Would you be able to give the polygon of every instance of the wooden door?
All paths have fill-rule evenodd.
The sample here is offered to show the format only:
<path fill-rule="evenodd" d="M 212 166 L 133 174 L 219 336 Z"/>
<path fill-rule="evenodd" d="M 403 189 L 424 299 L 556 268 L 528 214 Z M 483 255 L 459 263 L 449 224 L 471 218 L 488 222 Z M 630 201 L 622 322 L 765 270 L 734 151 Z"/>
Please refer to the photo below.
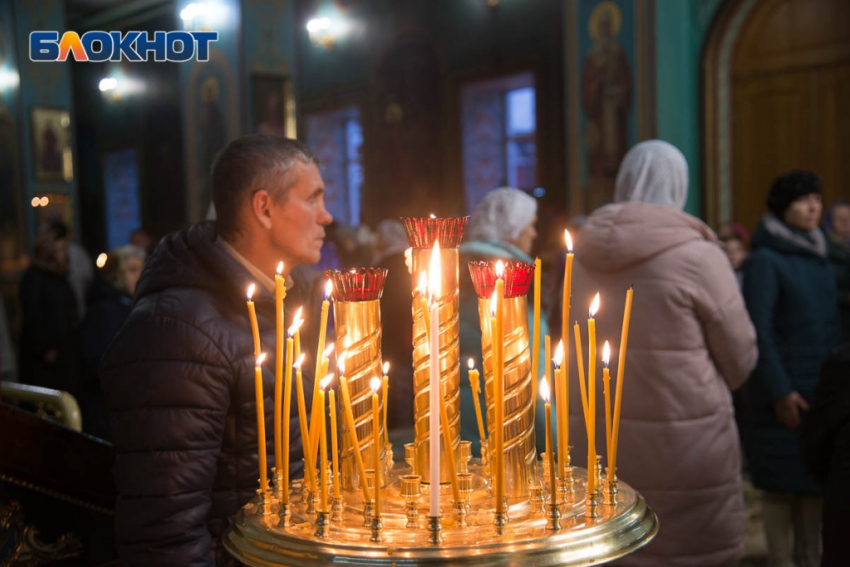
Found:
<path fill-rule="evenodd" d="M 850 194 L 850 24 L 850 3 L 843 0 L 762 0 L 743 28 L 733 58 L 733 172 L 733 217 L 750 229 L 754 228 L 765 209 L 766 197 L 772 180 L 781 173 L 796 168 L 811 169 L 824 181 L 824 202 L 829 205 L 836 197 Z"/>

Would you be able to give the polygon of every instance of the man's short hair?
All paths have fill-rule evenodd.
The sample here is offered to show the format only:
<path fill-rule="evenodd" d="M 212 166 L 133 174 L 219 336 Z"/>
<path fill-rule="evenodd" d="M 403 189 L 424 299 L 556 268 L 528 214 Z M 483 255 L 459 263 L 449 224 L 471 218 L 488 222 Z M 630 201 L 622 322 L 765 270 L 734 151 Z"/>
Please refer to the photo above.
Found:
<path fill-rule="evenodd" d="M 255 134 L 242 137 L 231 142 L 216 156 L 211 169 L 211 193 L 216 212 L 216 231 L 222 238 L 232 239 L 244 228 L 240 225 L 243 207 L 250 197 L 259 190 L 266 190 L 280 203 L 296 180 L 290 173 L 297 161 L 307 164 L 319 164 L 318 158 L 307 146 L 296 140 L 270 135 Z"/>

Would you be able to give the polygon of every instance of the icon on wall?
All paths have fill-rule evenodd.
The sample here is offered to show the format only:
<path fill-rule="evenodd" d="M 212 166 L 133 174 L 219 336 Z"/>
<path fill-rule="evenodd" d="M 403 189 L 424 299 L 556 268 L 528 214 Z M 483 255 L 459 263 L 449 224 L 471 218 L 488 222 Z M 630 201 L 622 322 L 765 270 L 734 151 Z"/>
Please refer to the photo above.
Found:
<path fill-rule="evenodd" d="M 68 110 L 56 108 L 42 107 L 33 107 L 31 117 L 34 169 L 36 180 L 47 182 L 71 182 L 73 178 L 73 158 L 71 146 L 70 117 Z"/>
<path fill-rule="evenodd" d="M 253 116 L 253 133 L 268 134 L 292 138 L 296 138 L 294 99 L 292 95 L 292 83 L 287 77 L 282 76 L 259 74 L 252 74 L 251 81 Z"/>

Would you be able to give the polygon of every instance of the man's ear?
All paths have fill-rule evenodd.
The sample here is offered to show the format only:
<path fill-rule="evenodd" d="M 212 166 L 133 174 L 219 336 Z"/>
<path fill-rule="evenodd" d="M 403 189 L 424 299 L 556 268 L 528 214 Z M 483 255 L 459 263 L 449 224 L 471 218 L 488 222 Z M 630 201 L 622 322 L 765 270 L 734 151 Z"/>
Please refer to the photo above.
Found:
<path fill-rule="evenodd" d="M 272 228 L 271 213 L 271 209 L 273 205 L 273 200 L 270 194 L 264 190 L 258 190 L 251 197 L 251 212 L 261 225 L 267 229 Z"/>

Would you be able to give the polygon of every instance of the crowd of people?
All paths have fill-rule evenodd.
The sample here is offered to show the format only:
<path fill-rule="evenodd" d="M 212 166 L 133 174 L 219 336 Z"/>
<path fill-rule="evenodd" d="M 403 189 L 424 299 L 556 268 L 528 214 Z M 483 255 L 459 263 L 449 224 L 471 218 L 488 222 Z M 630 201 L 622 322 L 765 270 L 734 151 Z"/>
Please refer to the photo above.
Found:
<path fill-rule="evenodd" d="M 838 565 L 848 556 L 850 451 L 850 203 L 838 200 L 822 215 L 821 182 L 813 172 L 791 170 L 765 189 L 767 211 L 752 235 L 737 222 L 713 229 L 684 210 L 688 192 L 688 163 L 676 147 L 656 139 L 635 145 L 620 164 L 613 202 L 582 218 L 546 218 L 538 241 L 538 201 L 523 190 L 493 189 L 473 210 L 459 254 L 462 262 L 497 259 L 531 262 L 536 254 L 547 262 L 540 332 L 560 340 L 564 225 L 569 222 L 576 244 L 572 306 L 589 305 L 591 296 L 601 290 L 611 312 L 622 312 L 627 287 L 635 288 L 621 431 L 619 475 L 643 494 L 660 519 L 661 532 L 649 546 L 621 560 L 621 565 L 731 566 L 742 557 L 745 517 L 742 482 L 745 475 L 764 493 L 764 527 L 771 567 Z M 216 157 L 210 181 L 216 217 L 165 237 L 157 246 L 146 236 L 110 252 L 105 266 L 95 270 L 89 256 L 69 239 L 68 228 L 56 221 L 39 230 L 30 265 L 21 282 L 22 322 L 16 372 L 20 381 L 71 392 L 80 400 L 85 431 L 115 444 L 116 521 L 119 550 L 125 565 L 229 565 L 232 561 L 219 544 L 230 517 L 255 493 L 257 464 L 257 426 L 254 405 L 254 348 L 243 293 L 250 283 L 258 284 L 254 299 L 262 344 L 274 345 L 274 274 L 278 261 L 284 260 L 288 305 L 305 305 L 304 344 L 317 332 L 322 269 L 377 265 L 390 270 L 383 298 L 383 356 L 394 364 L 390 408 L 413 408 L 411 329 L 405 229 L 395 218 L 355 229 L 336 223 L 325 208 L 319 162 L 303 143 L 255 134 L 234 141 Z M 463 360 L 481 349 L 477 300 L 468 277 L 460 276 L 460 345 Z M 461 390 L 462 438 L 478 440 L 470 387 L 464 378 Z M 0 316 L 0 368 L 7 377 L 13 354 Z M 571 388 L 571 432 L 584 429 L 577 388 Z M 389 411 L 390 428 L 412 428 L 412 411 Z M 584 466 L 583 435 L 572 435 L 574 465 Z M 601 318 L 599 335 L 618 336 L 612 318 Z M 262 370 L 266 394 L 273 392 L 273 365 Z M 293 474 L 302 464 L 297 436 L 292 449 Z M 313 367 L 305 363 L 304 379 L 313 381 Z"/>

